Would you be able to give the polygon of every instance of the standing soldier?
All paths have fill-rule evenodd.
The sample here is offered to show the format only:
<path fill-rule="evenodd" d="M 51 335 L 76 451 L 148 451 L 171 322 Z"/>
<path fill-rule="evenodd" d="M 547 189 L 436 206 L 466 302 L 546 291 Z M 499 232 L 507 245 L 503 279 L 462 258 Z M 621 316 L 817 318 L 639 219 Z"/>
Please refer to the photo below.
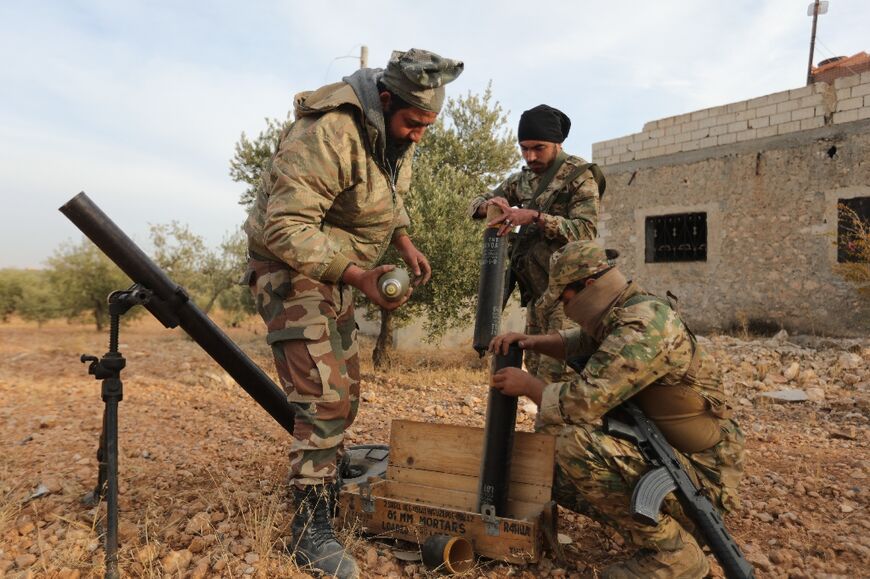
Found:
<path fill-rule="evenodd" d="M 535 305 L 547 288 L 549 260 L 552 253 L 570 241 L 589 240 L 596 238 L 600 196 L 605 190 L 605 179 L 598 166 L 564 152 L 561 144 L 568 136 L 571 123 L 567 115 L 555 108 L 543 104 L 523 112 L 518 127 L 518 143 L 527 166 L 511 176 L 495 190 L 472 200 L 469 210 L 471 218 L 481 219 L 486 216 L 487 208 L 494 205 L 502 209 L 502 215 L 486 225 L 500 225 L 499 235 L 505 235 L 515 226 L 521 227 L 511 246 L 510 279 L 507 292 L 512 291 L 515 282 L 519 287 L 522 306 L 527 308 L 526 333 L 531 335 L 557 331 L 572 325 L 558 303 L 546 312 Z M 548 383 L 560 379 L 566 371 L 565 363 L 534 352 L 525 352 L 525 366 L 532 373 Z"/>
<path fill-rule="evenodd" d="M 336 537 L 332 527 L 329 488 L 336 479 L 337 458 L 342 449 L 344 433 L 355 418 L 359 404 L 360 376 L 352 287 L 358 289 L 372 302 L 391 311 L 408 300 L 388 301 L 378 293 L 377 281 L 392 265 L 375 266 L 391 243 L 416 277 L 416 284 L 429 281 L 431 266 L 407 234 L 409 219 L 402 201 L 409 188 L 414 147 L 434 121 L 446 98 L 444 86 L 461 74 L 464 64 L 420 49 L 393 53 L 386 69 L 362 69 L 339 82 L 295 96 L 295 122 L 283 133 L 277 151 L 264 171 L 257 198 L 245 224 L 250 257 L 247 280 L 268 330 L 266 340 L 271 346 L 280 380 L 296 413 L 294 437 L 290 452 L 290 481 L 298 510 L 292 524 L 293 546 L 298 563 L 344 579 L 358 576 L 358 566 Z"/>
<path fill-rule="evenodd" d="M 737 489 L 743 470 L 744 437 L 733 419 L 715 360 L 706 352 L 669 303 L 643 291 L 609 263 L 604 250 L 593 242 L 574 242 L 553 256 L 545 303 L 562 301 L 566 315 L 581 327 L 541 337 L 510 333 L 494 338 L 490 349 L 505 353 L 509 344 L 517 342 L 520 347 L 563 359 L 588 359 L 583 370 L 568 381 L 547 384 L 517 368 L 504 368 L 493 376 L 493 386 L 508 396 L 526 395 L 539 406 L 539 420 L 557 435 L 554 498 L 561 505 L 616 529 L 628 543 L 640 549 L 634 558 L 606 569 L 601 577 L 616 578 L 678 577 L 690 579 L 704 577 L 709 571 L 708 561 L 692 534 L 693 526 L 671 494 L 658 524 L 652 527 L 635 520 L 629 512 L 634 485 L 651 468 L 636 445 L 604 432 L 600 419 L 625 401 L 632 399 L 657 426 L 671 445 L 686 472 L 720 510 L 728 512 L 737 506 Z"/>

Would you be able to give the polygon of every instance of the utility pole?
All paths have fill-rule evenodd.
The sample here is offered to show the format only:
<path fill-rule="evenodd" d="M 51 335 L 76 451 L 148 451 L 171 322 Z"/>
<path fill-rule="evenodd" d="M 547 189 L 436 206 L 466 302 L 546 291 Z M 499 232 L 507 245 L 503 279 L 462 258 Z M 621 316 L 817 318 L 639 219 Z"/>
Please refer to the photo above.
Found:
<path fill-rule="evenodd" d="M 826 0 L 814 0 L 814 2 L 808 6 L 807 13 L 813 17 L 810 45 L 809 58 L 807 73 L 807 79 L 806 84 L 809 85 L 813 83 L 812 72 L 813 58 L 816 35 L 818 16 L 827 12 L 829 2 Z"/>
<path fill-rule="evenodd" d="M 368 68 L 368 48 L 366 45 L 362 45 L 360 51 L 360 68 Z"/>

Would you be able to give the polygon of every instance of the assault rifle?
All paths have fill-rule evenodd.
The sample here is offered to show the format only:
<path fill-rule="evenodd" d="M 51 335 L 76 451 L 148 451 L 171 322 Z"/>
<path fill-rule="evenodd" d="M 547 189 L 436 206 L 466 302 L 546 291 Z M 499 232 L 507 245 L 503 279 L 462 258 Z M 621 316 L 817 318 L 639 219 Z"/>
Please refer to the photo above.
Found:
<path fill-rule="evenodd" d="M 635 520 L 651 525 L 657 524 L 662 501 L 670 493 L 674 491 L 685 512 L 695 523 L 729 579 L 748 579 L 754 577 L 753 567 L 743 556 L 738 546 L 727 531 L 721 516 L 709 500 L 690 478 L 677 458 L 673 449 L 656 426 L 635 403 L 629 400 L 623 403 L 619 409 L 630 421 L 623 422 L 619 411 L 605 418 L 605 432 L 615 437 L 634 442 L 652 468 L 644 474 L 634 488 L 631 500 L 631 513 Z"/>

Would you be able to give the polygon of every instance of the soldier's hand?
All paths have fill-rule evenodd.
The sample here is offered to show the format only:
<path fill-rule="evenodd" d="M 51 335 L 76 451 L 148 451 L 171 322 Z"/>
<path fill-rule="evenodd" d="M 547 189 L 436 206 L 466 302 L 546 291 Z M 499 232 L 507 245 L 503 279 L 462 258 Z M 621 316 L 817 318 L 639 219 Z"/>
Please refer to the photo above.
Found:
<path fill-rule="evenodd" d="M 421 284 L 426 284 L 431 277 L 431 266 L 423 253 L 416 248 L 409 236 L 403 235 L 396 239 L 393 243 L 403 260 L 414 275 L 413 286 L 415 287 Z"/>
<path fill-rule="evenodd" d="M 538 210 L 518 208 L 508 208 L 503 210 L 502 214 L 488 222 L 486 226 L 499 226 L 498 236 L 502 236 L 509 232 L 513 227 L 531 224 L 539 214 Z"/>
<path fill-rule="evenodd" d="M 512 367 L 506 367 L 493 374 L 491 381 L 491 386 L 506 396 L 527 396 L 537 404 L 540 405 L 543 391 L 545 384 L 540 380 L 528 373 L 518 368 Z"/>
<path fill-rule="evenodd" d="M 489 352 L 496 354 L 507 355 L 509 346 L 515 342 L 519 342 L 520 347 L 524 348 L 522 340 L 526 340 L 531 337 L 525 334 L 514 332 L 510 332 L 494 337 L 491 341 L 488 348 Z"/>
<path fill-rule="evenodd" d="M 387 310 L 394 310 L 405 304 L 408 300 L 413 292 L 413 287 L 410 287 L 407 293 L 399 300 L 393 301 L 389 301 L 382 296 L 378 288 L 377 282 L 383 274 L 393 270 L 395 266 L 390 264 L 379 266 L 370 270 L 364 270 L 358 266 L 351 264 L 345 271 L 342 277 L 342 281 L 351 285 L 359 290 L 373 303 Z"/>
<path fill-rule="evenodd" d="M 503 212 L 511 208 L 506 198 L 497 196 L 489 199 L 483 203 L 478 207 L 478 214 L 481 216 L 486 216 L 487 211 L 488 207 L 493 206 L 493 205 L 499 207 Z"/>

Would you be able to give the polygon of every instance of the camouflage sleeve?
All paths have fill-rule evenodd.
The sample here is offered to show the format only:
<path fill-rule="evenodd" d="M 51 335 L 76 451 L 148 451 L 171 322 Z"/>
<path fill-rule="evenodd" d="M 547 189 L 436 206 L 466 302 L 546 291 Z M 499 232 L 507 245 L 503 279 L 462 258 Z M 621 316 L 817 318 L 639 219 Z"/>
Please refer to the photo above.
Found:
<path fill-rule="evenodd" d="M 350 263 L 349 259 L 338 252 L 321 229 L 323 219 L 339 193 L 351 187 L 358 172 L 353 166 L 353 159 L 365 154 L 361 142 L 354 138 L 358 132 L 351 116 L 340 113 L 330 113 L 298 128 L 290 138 L 282 141 L 271 167 L 271 189 L 266 210 L 264 237 L 267 248 L 275 255 L 294 269 L 311 278 L 332 282 L 337 281 Z"/>
<path fill-rule="evenodd" d="M 599 200 L 598 185 L 591 171 L 588 170 L 575 179 L 572 185 L 574 193 L 567 207 L 566 215 L 554 215 L 544 214 L 540 216 L 543 224 L 543 236 L 549 239 L 556 239 L 564 243 L 581 240 L 594 240 L 597 235 L 597 228 L 599 213 Z"/>
<path fill-rule="evenodd" d="M 592 355 L 595 351 L 597 345 L 591 335 L 586 332 L 579 327 L 558 331 L 562 338 L 565 346 L 565 358 L 568 360 L 579 357 L 587 357 Z"/>
<path fill-rule="evenodd" d="M 670 338 L 677 320 L 670 308 L 658 302 L 647 301 L 619 311 L 617 323 L 587 363 L 584 369 L 574 381 L 548 384 L 545 388 L 540 409 L 540 420 L 546 424 L 577 424 L 594 422 L 610 410 L 674 369 L 669 362 L 667 354 L 672 346 Z"/>

